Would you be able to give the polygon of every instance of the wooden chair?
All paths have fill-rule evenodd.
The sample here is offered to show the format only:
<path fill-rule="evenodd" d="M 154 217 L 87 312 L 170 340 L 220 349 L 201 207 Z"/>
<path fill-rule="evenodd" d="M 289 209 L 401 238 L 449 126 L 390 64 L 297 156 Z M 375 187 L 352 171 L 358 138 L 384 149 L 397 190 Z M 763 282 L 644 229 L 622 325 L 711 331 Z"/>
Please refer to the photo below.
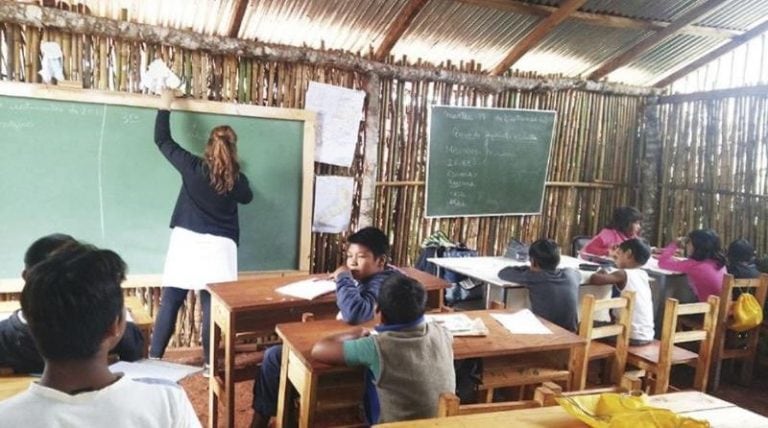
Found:
<path fill-rule="evenodd" d="M 768 274 L 762 273 L 758 279 L 736 279 L 730 274 L 725 275 L 720 300 L 712 360 L 712 378 L 710 390 L 714 391 L 718 390 L 723 363 L 726 360 L 738 360 L 742 362 L 740 372 L 740 382 L 748 385 L 754 367 L 761 325 L 747 331 L 746 347 L 730 347 L 726 339 L 729 333 L 735 333 L 727 327 L 732 319 L 733 295 L 734 289 L 738 288 L 754 295 L 761 308 L 764 306 L 768 289 Z"/>
<path fill-rule="evenodd" d="M 706 303 L 681 304 L 675 299 L 667 299 L 664 316 L 661 341 L 654 340 L 651 344 L 643 346 L 629 347 L 627 363 L 646 371 L 646 380 L 653 376 L 653 386 L 650 392 L 654 394 L 666 393 L 670 385 L 670 373 L 672 365 L 685 364 L 696 364 L 696 369 L 693 387 L 703 393 L 706 389 L 711 359 L 719 301 L 718 297 L 711 295 Z M 702 313 L 704 317 L 701 329 L 677 332 L 678 317 Z M 698 354 L 675 345 L 679 343 L 696 342 L 700 342 Z"/>
<path fill-rule="evenodd" d="M 575 369 L 573 374 L 574 390 L 585 389 L 589 362 L 602 359 L 609 359 L 611 364 L 609 384 L 618 382 L 625 370 L 630 336 L 632 315 L 634 307 L 635 292 L 625 291 L 619 298 L 597 300 L 590 293 L 582 298 L 581 309 L 579 335 L 587 341 L 586 347 L 575 352 L 573 356 L 576 360 Z M 619 309 L 621 313 L 615 323 L 598 327 L 593 326 L 596 311 Z M 610 337 L 615 337 L 615 346 L 595 340 Z"/>
<path fill-rule="evenodd" d="M 639 379 L 628 377 L 623 377 L 620 385 L 611 387 L 584 390 L 567 392 L 563 392 L 561 387 L 556 384 L 548 382 L 537 388 L 534 394 L 534 400 L 545 407 L 554 406 L 558 404 L 556 400 L 557 397 L 570 397 L 606 393 L 632 393 L 639 392 L 640 383 Z"/>
<path fill-rule="evenodd" d="M 489 403 L 461 405 L 459 397 L 452 393 L 442 393 L 439 398 L 437 417 L 443 417 L 473 414 L 525 409 L 532 408 L 541 407 L 541 402 L 535 400 L 513 401 L 509 402 Z"/>

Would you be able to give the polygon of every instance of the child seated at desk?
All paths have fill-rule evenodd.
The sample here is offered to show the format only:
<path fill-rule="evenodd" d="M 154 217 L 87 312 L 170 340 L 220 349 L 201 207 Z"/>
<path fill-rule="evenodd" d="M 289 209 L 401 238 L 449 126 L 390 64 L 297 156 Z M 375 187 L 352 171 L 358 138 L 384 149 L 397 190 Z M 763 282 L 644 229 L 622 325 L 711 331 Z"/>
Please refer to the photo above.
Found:
<path fill-rule="evenodd" d="M 331 275 L 336 283 L 336 296 L 341 319 L 353 325 L 369 321 L 373 318 L 380 287 L 384 280 L 396 272 L 386 261 L 389 245 L 387 236 L 379 229 L 372 227 L 366 227 L 348 237 L 347 242 L 346 264 L 341 266 Z M 270 418 L 276 416 L 280 373 L 282 356 L 282 345 L 277 345 L 267 349 L 260 370 L 260 374 L 253 388 L 253 405 L 254 412 L 251 426 L 255 428 L 267 427 Z"/>
<path fill-rule="evenodd" d="M 119 341 L 125 328 L 125 310 L 121 283 L 125 278 L 126 265 L 115 252 L 75 243 L 64 247 L 28 272 L 21 298 L 22 310 L 45 362 L 45 368 L 40 380 L 31 384 L 28 390 L 0 403 L 0 413 L 3 426 L 33 428 L 69 426 L 122 427 L 201 427 L 200 423 L 183 389 L 177 384 L 157 379 L 131 379 L 119 373 L 111 373 L 108 364 L 108 353 Z"/>
<path fill-rule="evenodd" d="M 597 285 L 610 284 L 615 284 L 618 289 L 631 291 L 635 293 L 635 301 L 631 321 L 630 346 L 641 346 L 649 344 L 654 339 L 654 315 L 652 295 L 649 283 L 649 277 L 647 272 L 641 268 L 648 260 L 651 254 L 650 248 L 639 239 L 630 239 L 620 244 L 616 252 L 615 259 L 618 269 L 609 273 L 597 272 L 591 276 L 589 283 Z"/>
<path fill-rule="evenodd" d="M 616 247 L 621 243 L 629 239 L 635 238 L 639 235 L 641 228 L 642 215 L 636 208 L 627 206 L 617 208 L 614 210 L 612 223 L 604 228 L 584 246 L 581 253 L 599 256 L 611 256 Z"/>
<path fill-rule="evenodd" d="M 517 283 L 523 285 L 528 289 L 532 312 L 572 332 L 577 331 L 578 313 L 578 296 L 581 277 L 579 272 L 570 268 L 557 269 L 560 262 L 560 250 L 558 245 L 555 241 L 547 239 L 540 239 L 532 244 L 529 249 L 530 266 L 512 266 L 504 268 L 497 275 L 503 280 Z"/>
<path fill-rule="evenodd" d="M 750 242 L 744 239 L 737 239 L 730 243 L 727 252 L 727 272 L 732 275 L 737 279 L 751 279 L 758 278 L 760 273 L 755 263 L 755 252 L 753 247 Z"/>
<path fill-rule="evenodd" d="M 400 274 L 396 274 L 389 277 L 381 286 L 378 302 L 378 310 L 381 316 L 381 324 L 375 328 L 375 334 L 361 328 L 327 337 L 316 343 L 312 350 L 312 359 L 329 364 L 367 367 L 370 371 L 367 376 L 368 386 L 375 385 L 375 394 L 369 390 L 367 404 L 369 423 L 379 423 L 436 417 L 439 394 L 455 391 L 455 378 L 453 362 L 452 335 L 439 323 L 426 323 L 424 316 L 426 301 L 426 292 L 423 286 L 415 280 Z M 372 397 L 379 398 L 371 402 Z"/>
<path fill-rule="evenodd" d="M 44 366 L 43 359 L 35 344 L 22 310 L 17 310 L 7 319 L 0 321 L 0 365 L 8 365 L 17 373 L 42 373 Z M 21 276 L 26 280 L 28 274 L 33 267 L 63 247 L 78 243 L 73 237 L 63 234 L 51 234 L 35 241 L 27 250 L 24 257 L 25 266 Z M 144 339 L 138 327 L 133 322 L 127 322 L 124 334 L 117 345 L 109 352 L 117 355 L 122 361 L 135 361 L 141 359 L 144 346 Z"/>
<path fill-rule="evenodd" d="M 690 232 L 686 238 L 680 238 L 668 244 L 659 256 L 658 264 L 660 268 L 685 273 L 688 278 L 690 286 L 700 302 L 706 302 L 710 295 L 719 296 L 722 290 L 722 286 L 726 262 L 725 258 L 721 251 L 720 237 L 711 229 L 698 229 Z M 678 247 L 685 243 L 686 253 L 689 259 L 679 260 L 674 257 Z"/>

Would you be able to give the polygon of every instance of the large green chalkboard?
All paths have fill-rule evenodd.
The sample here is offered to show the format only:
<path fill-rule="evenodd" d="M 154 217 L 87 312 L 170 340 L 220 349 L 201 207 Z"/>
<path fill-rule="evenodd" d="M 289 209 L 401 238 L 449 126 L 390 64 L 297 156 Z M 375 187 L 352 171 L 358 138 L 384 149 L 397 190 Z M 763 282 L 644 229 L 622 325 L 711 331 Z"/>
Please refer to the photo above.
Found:
<path fill-rule="evenodd" d="M 155 109 L 151 107 L 116 105 L 109 102 L 156 103 L 156 97 L 108 95 L 89 96 L 82 90 L 82 99 L 108 100 L 96 103 L 0 95 L 0 153 L 0 210 L 0 278 L 15 278 L 21 270 L 24 251 L 36 238 L 54 232 L 67 233 L 101 247 L 113 249 L 124 257 L 132 274 L 156 274 L 161 273 L 170 232 L 169 221 L 181 182 L 179 175 L 158 151 L 153 140 Z M 272 117 L 256 117 L 195 111 L 174 111 L 171 116 L 173 138 L 194 153 L 201 154 L 212 126 L 226 123 L 233 127 L 239 136 L 238 150 L 244 172 L 249 178 L 255 199 L 248 205 L 240 206 L 241 241 L 239 251 L 239 271 L 250 271 L 307 269 L 301 250 L 308 227 L 302 213 L 306 199 L 306 174 L 313 174 L 305 159 L 305 120 L 284 120 L 272 109 L 251 108 Z M 180 101 L 181 109 L 202 110 L 224 104 L 198 101 Z M 18 93 L 19 86 L 0 86 L 0 93 Z M 37 97 L 52 92 L 47 89 L 34 92 Z M 239 110 L 248 111 L 249 107 L 231 107 Z M 76 93 L 68 98 L 80 98 Z"/>
<path fill-rule="evenodd" d="M 426 217 L 477 216 L 516 214 L 532 214 L 541 212 L 542 200 L 555 118 L 555 112 L 549 111 L 433 106 L 430 113 L 429 138 L 426 189 Z"/>

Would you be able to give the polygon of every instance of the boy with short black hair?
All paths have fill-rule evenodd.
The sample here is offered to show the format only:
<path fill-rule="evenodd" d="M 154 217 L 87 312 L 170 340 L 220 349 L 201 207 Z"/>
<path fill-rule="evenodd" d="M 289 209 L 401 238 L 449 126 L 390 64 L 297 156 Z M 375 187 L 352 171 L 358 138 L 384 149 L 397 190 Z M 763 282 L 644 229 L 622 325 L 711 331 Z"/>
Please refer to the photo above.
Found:
<path fill-rule="evenodd" d="M 378 301 L 378 310 L 381 315 L 381 324 L 375 328 L 377 334 L 371 335 L 368 330 L 361 328 L 327 337 L 315 344 L 312 350 L 312 356 L 315 360 L 330 364 L 367 367 L 371 372 L 378 398 L 379 408 L 368 406 L 370 423 L 381 423 L 435 417 L 440 393 L 453 393 L 455 389 L 455 375 L 453 365 L 452 336 L 442 325 L 425 322 L 426 291 L 423 286 L 415 280 L 400 274 L 396 274 L 389 277 L 381 286 Z"/>
<path fill-rule="evenodd" d="M 200 423 L 184 391 L 176 384 L 161 380 L 135 380 L 109 370 L 107 354 L 120 340 L 126 323 L 121 284 L 125 277 L 125 263 L 115 252 L 75 243 L 64 247 L 27 273 L 21 300 L 22 308 L 37 345 L 45 361 L 45 369 L 39 382 L 32 383 L 27 391 L 0 403 L 3 424 L 30 428 L 58 426 L 161 427 L 201 427 Z"/>
<path fill-rule="evenodd" d="M 22 310 L 17 310 L 7 319 L 0 321 L 0 364 L 11 366 L 16 373 L 42 373 L 44 366 L 44 362 L 35 344 Z M 24 280 L 32 268 L 60 249 L 78 243 L 73 237 L 65 234 L 56 233 L 39 238 L 28 248 L 24 256 L 24 269 L 21 275 Z M 143 354 L 144 339 L 138 327 L 134 323 L 128 322 L 125 332 L 119 343 L 109 352 L 117 355 L 122 361 L 135 361 L 141 359 Z"/>
<path fill-rule="evenodd" d="M 336 294 L 339 317 L 349 324 L 359 324 L 373 319 L 380 287 L 384 280 L 397 271 L 387 265 L 387 254 L 389 250 L 388 237 L 380 229 L 373 227 L 366 227 L 349 236 L 347 242 L 346 263 L 338 267 L 330 276 L 336 281 Z M 254 397 L 252 406 L 254 411 L 251 427 L 262 428 L 267 426 L 270 418 L 276 416 L 279 383 L 282 355 L 282 345 L 276 345 L 266 350 L 258 379 L 253 388 Z"/>
<path fill-rule="evenodd" d="M 635 299 L 631 322 L 630 341 L 630 346 L 641 346 L 650 343 L 654 337 L 654 315 L 651 291 L 647 272 L 641 268 L 651 256 L 651 249 L 641 239 L 633 238 L 620 244 L 615 254 L 615 262 L 618 268 L 610 273 L 598 272 L 592 275 L 589 282 L 596 285 L 615 284 L 618 289 L 631 291 L 635 293 Z"/>
<path fill-rule="evenodd" d="M 510 266 L 502 269 L 497 275 L 503 280 L 513 282 L 523 285 L 528 289 L 532 312 L 537 315 L 570 331 L 576 332 L 578 323 L 578 295 L 581 277 L 578 271 L 570 268 L 558 268 L 560 260 L 560 250 L 558 245 L 555 241 L 548 239 L 539 239 L 529 247 L 530 266 Z"/>

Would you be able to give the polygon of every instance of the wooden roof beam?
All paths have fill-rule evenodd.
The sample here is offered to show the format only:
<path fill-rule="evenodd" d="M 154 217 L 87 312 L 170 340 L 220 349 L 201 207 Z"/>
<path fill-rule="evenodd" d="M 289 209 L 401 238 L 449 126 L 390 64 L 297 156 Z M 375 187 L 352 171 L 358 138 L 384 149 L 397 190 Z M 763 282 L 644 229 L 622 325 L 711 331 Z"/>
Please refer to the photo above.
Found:
<path fill-rule="evenodd" d="M 586 0 L 566 0 L 557 10 L 539 22 L 532 31 L 528 33 L 525 37 L 509 50 L 503 59 L 495 66 L 491 70 L 489 74 L 496 76 L 503 74 L 526 53 L 540 42 L 555 28 L 586 2 Z"/>
<path fill-rule="evenodd" d="M 765 19 L 763 22 L 744 33 L 743 35 L 735 37 L 732 41 L 718 47 L 658 81 L 652 86 L 659 87 L 665 87 L 677 80 L 692 72 L 702 66 L 731 51 L 739 46 L 768 31 L 768 19 Z"/>
<path fill-rule="evenodd" d="M 233 17 L 231 24 L 229 29 L 228 36 L 234 38 L 238 38 L 246 10 L 249 4 L 249 0 L 237 0 L 234 10 Z"/>
<path fill-rule="evenodd" d="M 619 55 L 608 60 L 601 65 L 588 76 L 588 80 L 598 80 L 617 69 L 627 64 L 658 44 L 684 27 L 699 19 L 731 0 L 709 0 L 694 7 L 673 22 L 667 27 L 650 36 L 643 39 Z"/>
<path fill-rule="evenodd" d="M 374 60 L 383 61 L 390 53 L 395 44 L 402 36 L 418 14 L 426 5 L 429 0 L 409 0 L 402 8 L 388 29 L 383 40 L 374 53 Z"/>
<path fill-rule="evenodd" d="M 571 20 L 577 20 L 597 26 L 642 30 L 647 31 L 659 31 L 669 26 L 670 22 L 663 21 L 638 19 L 599 13 L 576 11 L 567 18 Z M 546 16 L 553 14 L 557 7 L 533 4 L 512 0 L 454 0 L 459 2 L 489 8 L 497 9 L 525 15 Z M 690 25 L 680 30 L 682 34 L 724 39 L 728 39 L 745 33 L 743 31 L 696 25 Z"/>

